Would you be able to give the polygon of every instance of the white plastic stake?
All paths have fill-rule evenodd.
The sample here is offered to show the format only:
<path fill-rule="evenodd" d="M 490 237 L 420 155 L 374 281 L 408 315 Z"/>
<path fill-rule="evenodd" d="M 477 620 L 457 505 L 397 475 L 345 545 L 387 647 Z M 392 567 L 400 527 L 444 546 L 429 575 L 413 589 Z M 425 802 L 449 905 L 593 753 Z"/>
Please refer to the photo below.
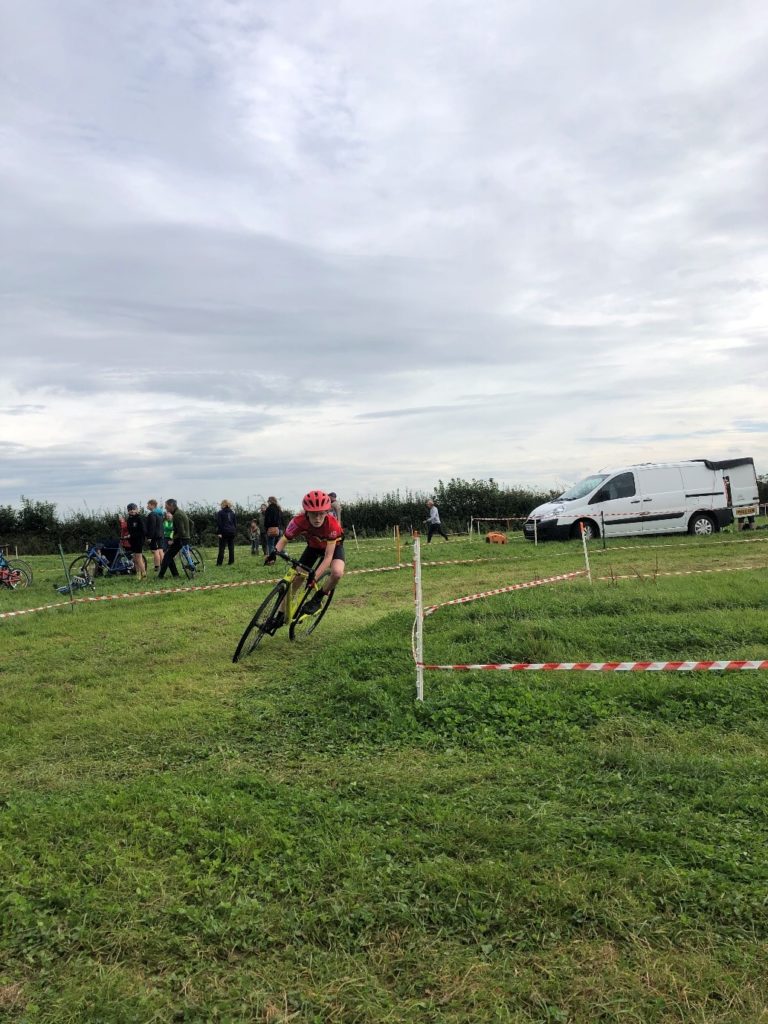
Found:
<path fill-rule="evenodd" d="M 356 534 L 356 532 L 354 524 L 352 526 L 353 537 L 355 541 L 357 551 L 359 552 L 359 543 Z"/>
<path fill-rule="evenodd" d="M 536 547 L 538 544 L 537 521 L 535 517 L 534 518 L 533 522 L 534 526 L 534 541 Z"/>
<path fill-rule="evenodd" d="M 424 676 L 423 661 L 423 603 L 421 569 L 420 542 L 419 533 L 415 531 L 413 538 L 414 597 L 415 603 L 415 651 L 417 664 L 416 671 L 416 697 L 417 701 L 423 702 L 424 696 L 423 680 Z"/>
<path fill-rule="evenodd" d="M 586 571 L 590 584 L 592 584 L 591 568 L 590 567 L 588 552 L 586 535 L 583 522 L 580 522 L 580 527 L 583 546 L 586 570 Z"/>

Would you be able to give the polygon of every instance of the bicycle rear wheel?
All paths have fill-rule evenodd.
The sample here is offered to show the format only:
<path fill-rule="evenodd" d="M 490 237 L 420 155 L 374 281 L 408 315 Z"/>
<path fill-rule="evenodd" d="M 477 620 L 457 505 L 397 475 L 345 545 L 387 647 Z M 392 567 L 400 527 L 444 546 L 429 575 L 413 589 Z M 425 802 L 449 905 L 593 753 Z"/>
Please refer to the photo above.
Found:
<path fill-rule="evenodd" d="M 30 584 L 33 582 L 33 573 L 32 569 L 28 563 L 21 559 L 15 558 L 6 562 L 11 569 L 18 569 L 25 573 Z"/>
<path fill-rule="evenodd" d="M 21 568 L 17 565 L 11 567 L 9 563 L 9 568 L 6 576 L 4 582 L 7 587 L 14 590 L 27 588 L 31 584 L 31 579 L 24 569 Z"/>
<path fill-rule="evenodd" d="M 198 549 L 189 546 L 181 555 L 182 566 L 187 578 L 192 579 L 199 573 L 204 572 L 204 561 Z"/>
<path fill-rule="evenodd" d="M 333 598 L 333 591 L 323 596 L 321 605 L 314 614 L 302 614 L 302 608 L 315 592 L 311 589 L 306 589 L 290 625 L 289 636 L 291 640 L 302 639 L 312 634 L 325 614 Z M 331 576 L 329 570 L 315 580 L 318 587 L 322 588 Z"/>
<path fill-rule="evenodd" d="M 259 607 L 249 623 L 238 644 L 232 659 L 235 663 L 251 654 L 266 635 L 273 635 L 274 631 L 273 618 L 277 612 L 287 593 L 288 586 L 284 581 L 280 581 L 271 591 Z"/>

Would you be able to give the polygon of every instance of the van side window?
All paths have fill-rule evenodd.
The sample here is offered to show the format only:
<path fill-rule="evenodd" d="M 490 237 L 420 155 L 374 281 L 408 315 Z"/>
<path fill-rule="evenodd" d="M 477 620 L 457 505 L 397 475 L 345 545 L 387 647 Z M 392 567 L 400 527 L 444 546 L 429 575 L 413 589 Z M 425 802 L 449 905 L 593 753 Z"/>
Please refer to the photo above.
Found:
<path fill-rule="evenodd" d="M 589 502 L 589 504 L 603 503 L 603 501 L 634 496 L 636 492 L 634 474 L 631 472 L 627 472 L 618 475 L 605 483 Z"/>

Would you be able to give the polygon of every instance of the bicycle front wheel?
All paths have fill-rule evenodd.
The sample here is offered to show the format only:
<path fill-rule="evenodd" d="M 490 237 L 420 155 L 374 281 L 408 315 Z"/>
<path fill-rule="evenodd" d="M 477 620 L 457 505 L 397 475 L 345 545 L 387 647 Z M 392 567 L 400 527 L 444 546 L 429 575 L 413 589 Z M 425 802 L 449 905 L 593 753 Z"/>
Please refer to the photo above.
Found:
<path fill-rule="evenodd" d="M 189 548 L 190 553 L 195 573 L 203 573 L 205 569 L 204 560 L 201 551 L 193 546 Z"/>
<path fill-rule="evenodd" d="M 77 557 L 70 565 L 68 571 L 70 577 L 79 576 L 85 578 L 93 578 L 102 567 L 94 559 L 87 555 Z"/>
<path fill-rule="evenodd" d="M 306 603 L 315 592 L 312 588 L 306 589 L 289 627 L 289 636 L 291 640 L 300 640 L 312 634 L 325 614 L 332 600 L 334 591 L 324 595 L 317 611 L 312 614 L 303 614 L 302 609 Z M 322 589 L 330 577 L 331 572 L 327 571 L 315 581 L 318 588 Z"/>
<path fill-rule="evenodd" d="M 288 591 L 288 584 L 281 580 L 270 592 L 255 613 L 240 640 L 233 656 L 233 662 L 238 662 L 252 653 L 266 635 L 273 635 L 275 630 L 274 619 Z"/>

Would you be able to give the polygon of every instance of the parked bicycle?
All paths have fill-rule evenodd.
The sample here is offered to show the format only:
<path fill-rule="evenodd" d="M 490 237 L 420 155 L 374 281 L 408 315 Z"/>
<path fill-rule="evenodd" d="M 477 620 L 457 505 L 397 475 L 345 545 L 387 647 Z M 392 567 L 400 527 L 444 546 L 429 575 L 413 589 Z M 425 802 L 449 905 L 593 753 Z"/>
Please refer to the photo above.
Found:
<path fill-rule="evenodd" d="M 311 596 L 321 590 L 330 574 L 329 570 L 316 579 L 313 572 L 283 552 L 274 552 L 291 565 L 288 571 L 269 593 L 255 613 L 242 636 L 233 655 L 233 663 L 253 653 L 265 636 L 273 636 L 281 626 L 288 625 L 290 641 L 308 636 L 316 629 L 331 603 L 333 592 L 323 594 L 321 603 L 314 613 L 307 613 L 304 609 Z M 294 585 L 298 576 L 306 577 L 303 591 Z"/>
<path fill-rule="evenodd" d="M 21 561 L 8 562 L 5 557 L 1 548 L 0 551 L 0 587 L 7 589 L 22 589 L 28 587 L 31 582 L 31 569 L 29 573 L 22 567 Z"/>
<path fill-rule="evenodd" d="M 5 558 L 6 554 L 5 548 L 0 548 L 0 568 L 4 567 L 7 568 L 20 570 L 27 578 L 27 583 L 22 585 L 27 586 L 33 582 L 33 571 L 30 565 L 25 561 L 16 557 L 9 561 Z"/>
<path fill-rule="evenodd" d="M 190 545 L 183 545 L 179 551 L 179 557 L 183 571 L 188 579 L 193 579 L 198 574 L 203 573 L 205 569 L 203 556 L 198 549 Z"/>
<path fill-rule="evenodd" d="M 114 549 L 102 544 L 95 544 L 87 548 L 86 553 L 73 560 L 69 567 L 69 577 L 97 577 L 134 574 L 134 565 L 132 560 L 120 544 Z M 103 554 L 104 550 L 115 550 L 114 556 L 110 559 Z"/>

